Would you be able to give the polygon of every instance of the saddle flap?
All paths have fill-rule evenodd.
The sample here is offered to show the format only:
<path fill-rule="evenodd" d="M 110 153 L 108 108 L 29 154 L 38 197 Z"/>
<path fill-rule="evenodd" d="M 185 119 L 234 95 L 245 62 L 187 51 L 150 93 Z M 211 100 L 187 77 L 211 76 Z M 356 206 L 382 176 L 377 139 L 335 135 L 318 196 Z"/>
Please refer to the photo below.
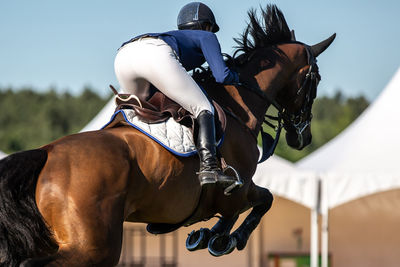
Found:
<path fill-rule="evenodd" d="M 178 122 L 186 125 L 192 121 L 191 118 L 190 113 L 185 110 L 179 105 L 175 102 L 171 100 L 161 93 L 157 92 L 147 101 L 141 99 L 136 96 L 127 94 L 117 94 L 115 100 L 117 106 L 115 112 L 122 109 L 134 109 L 136 113 L 141 119 L 143 121 L 147 123 L 157 123 L 165 121 L 169 118 L 172 117 Z"/>

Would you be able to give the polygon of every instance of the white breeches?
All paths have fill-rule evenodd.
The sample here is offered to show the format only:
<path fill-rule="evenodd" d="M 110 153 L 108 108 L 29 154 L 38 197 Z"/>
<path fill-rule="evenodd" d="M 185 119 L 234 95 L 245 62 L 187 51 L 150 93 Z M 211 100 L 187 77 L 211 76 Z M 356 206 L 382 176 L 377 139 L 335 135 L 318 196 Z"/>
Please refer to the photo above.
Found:
<path fill-rule="evenodd" d="M 214 109 L 201 89 L 186 71 L 179 61 L 172 48 L 161 39 L 151 38 L 143 38 L 127 44 L 118 50 L 114 65 L 116 76 L 121 87 L 123 93 L 135 94 L 139 96 L 150 86 L 149 82 L 153 85 L 168 97 L 179 104 L 188 111 L 196 118 L 202 110 L 207 110 L 214 113 Z"/>

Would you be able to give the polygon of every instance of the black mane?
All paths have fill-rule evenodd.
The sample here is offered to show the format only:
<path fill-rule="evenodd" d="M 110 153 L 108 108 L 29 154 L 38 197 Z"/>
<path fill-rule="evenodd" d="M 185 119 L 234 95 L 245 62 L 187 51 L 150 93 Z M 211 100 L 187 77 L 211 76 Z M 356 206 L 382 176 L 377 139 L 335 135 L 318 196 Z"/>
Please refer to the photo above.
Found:
<path fill-rule="evenodd" d="M 258 18 L 256 9 L 250 9 L 248 12 L 249 20 L 248 24 L 240 38 L 234 38 L 234 40 L 237 44 L 233 56 L 225 54 L 227 57 L 226 63 L 228 67 L 243 63 L 251 56 L 251 52 L 259 48 L 269 47 L 280 43 L 293 42 L 292 35 L 282 12 L 278 9 L 276 5 L 269 4 L 264 11 L 261 7 L 262 17 Z M 193 72 L 193 78 L 197 81 L 214 80 L 210 67 L 205 69 L 201 68 L 198 70 Z M 243 52 L 239 55 L 237 54 Z"/>
<path fill-rule="evenodd" d="M 266 6 L 266 10 L 261 9 L 262 15 L 261 19 L 257 18 L 257 13 L 255 9 L 248 10 L 249 22 L 246 28 L 240 38 L 234 38 L 234 40 L 237 44 L 235 53 L 242 52 L 246 53 L 254 51 L 256 49 L 266 47 L 280 43 L 289 42 L 292 40 L 291 33 L 283 14 L 276 6 L 270 4 Z"/>

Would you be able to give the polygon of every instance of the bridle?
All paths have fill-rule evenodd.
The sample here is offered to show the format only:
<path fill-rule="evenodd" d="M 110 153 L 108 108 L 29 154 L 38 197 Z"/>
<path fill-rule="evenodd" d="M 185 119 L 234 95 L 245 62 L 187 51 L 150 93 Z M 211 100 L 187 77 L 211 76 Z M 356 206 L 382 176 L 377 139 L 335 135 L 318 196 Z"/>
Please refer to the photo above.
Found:
<path fill-rule="evenodd" d="M 316 96 L 316 91 L 320 78 L 318 72 L 317 61 L 312 52 L 310 46 L 303 44 L 306 50 L 307 54 L 308 65 L 310 66 L 301 87 L 297 91 L 297 96 L 300 96 L 303 91 L 305 91 L 305 98 L 302 106 L 298 113 L 291 113 L 274 99 L 271 99 L 268 95 L 264 93 L 258 85 L 251 85 L 245 82 L 238 84 L 251 91 L 270 103 L 277 109 L 278 113 L 277 117 L 266 115 L 265 116 L 263 123 L 265 123 L 276 131 L 276 136 L 271 147 L 271 141 L 266 141 L 267 135 L 261 126 L 261 131 L 263 142 L 263 155 L 259 162 L 260 163 L 264 161 L 273 154 L 279 139 L 280 133 L 282 128 L 289 129 L 294 129 L 297 135 L 298 140 L 297 140 L 301 148 L 304 144 L 303 133 L 305 129 L 310 126 L 312 118 L 312 113 L 311 111 L 313 102 Z M 276 121 L 278 125 L 275 125 L 267 120 L 267 119 Z"/>
<path fill-rule="evenodd" d="M 317 62 L 316 58 L 312 55 L 311 50 L 309 46 L 305 45 L 305 49 L 306 47 L 309 68 L 301 87 L 297 91 L 297 97 L 305 90 L 305 94 L 303 104 L 301 108 L 298 113 L 292 114 L 288 113 L 287 109 L 282 108 L 276 101 L 272 103 L 278 111 L 283 121 L 283 127 L 286 129 L 290 128 L 294 129 L 297 135 L 300 146 L 304 145 L 303 144 L 303 136 L 302 134 L 306 128 L 310 126 L 312 118 L 312 113 L 311 111 L 313 102 L 316 96 L 316 91 L 320 78 L 318 71 Z"/>

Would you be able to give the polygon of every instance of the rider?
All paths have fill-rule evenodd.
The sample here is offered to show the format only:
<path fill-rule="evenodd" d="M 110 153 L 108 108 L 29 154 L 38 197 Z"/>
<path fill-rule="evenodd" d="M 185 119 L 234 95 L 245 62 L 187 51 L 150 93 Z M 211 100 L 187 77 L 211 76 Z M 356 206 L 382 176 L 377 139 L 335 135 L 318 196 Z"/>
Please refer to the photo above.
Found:
<path fill-rule="evenodd" d="M 193 115 L 197 120 L 199 128 L 197 141 L 196 145 L 200 159 L 199 178 L 201 185 L 219 183 L 225 188 L 233 184 L 236 179 L 223 173 L 217 163 L 214 118 L 214 109 L 206 96 L 197 84 L 187 72 L 201 66 L 206 60 L 216 81 L 223 84 L 235 84 L 239 82 L 238 74 L 226 66 L 221 53 L 220 45 L 215 34 L 219 29 L 213 13 L 209 7 L 199 2 L 191 2 L 183 7 L 180 11 L 177 20 L 177 25 L 179 30 L 175 30 L 161 33 L 149 33 L 137 36 L 122 44 L 115 59 L 115 73 L 123 91 L 143 98 L 147 97 L 149 88 L 153 85 L 168 97 L 179 104 Z"/>

